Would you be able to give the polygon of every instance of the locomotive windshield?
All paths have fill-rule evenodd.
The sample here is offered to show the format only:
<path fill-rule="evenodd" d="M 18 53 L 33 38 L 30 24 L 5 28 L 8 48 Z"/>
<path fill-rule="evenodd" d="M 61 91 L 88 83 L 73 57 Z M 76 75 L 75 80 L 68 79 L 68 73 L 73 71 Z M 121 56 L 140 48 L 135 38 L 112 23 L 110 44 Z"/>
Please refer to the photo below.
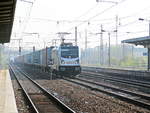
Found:
<path fill-rule="evenodd" d="M 66 58 L 77 58 L 78 56 L 78 47 L 77 46 L 75 47 L 61 47 L 61 57 Z"/>

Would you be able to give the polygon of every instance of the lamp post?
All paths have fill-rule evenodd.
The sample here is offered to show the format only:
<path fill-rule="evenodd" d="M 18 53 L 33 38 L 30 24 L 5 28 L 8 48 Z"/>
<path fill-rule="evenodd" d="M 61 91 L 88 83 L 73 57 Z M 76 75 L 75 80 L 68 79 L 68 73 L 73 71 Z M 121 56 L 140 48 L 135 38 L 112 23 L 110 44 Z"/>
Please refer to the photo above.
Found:
<path fill-rule="evenodd" d="M 150 36 L 150 20 L 145 19 L 141 18 L 138 19 L 141 21 L 148 21 L 149 23 L 149 38 Z"/>
<path fill-rule="evenodd" d="M 150 69 L 150 47 L 148 45 L 148 72 Z M 141 21 L 148 21 L 149 23 L 149 39 L 150 37 L 150 20 L 145 19 L 141 18 L 138 19 Z"/>
<path fill-rule="evenodd" d="M 108 54 L 108 64 L 110 68 L 110 63 L 111 65 L 110 60 L 110 33 L 108 32 L 109 39 L 109 43 Z"/>
<path fill-rule="evenodd" d="M 119 20 L 117 13 L 117 9 L 116 12 L 116 20 L 115 18 L 116 24 L 116 30 L 113 31 L 116 32 L 116 47 L 118 44 L 118 18 Z M 117 5 L 119 2 L 116 2 L 112 0 L 96 0 L 97 3 L 100 3 L 98 2 L 103 3 L 109 3 Z"/>
<path fill-rule="evenodd" d="M 77 31 L 77 27 L 75 27 L 75 44 L 77 47 L 77 36 L 78 32 Z"/>
<path fill-rule="evenodd" d="M 21 43 L 22 39 L 21 38 L 19 39 L 12 39 L 10 40 L 18 41 L 19 49 L 19 55 L 21 55 Z"/>
<path fill-rule="evenodd" d="M 104 56 L 103 55 L 103 32 L 105 32 L 105 30 L 103 30 L 103 26 L 101 24 L 101 28 L 99 33 L 96 33 L 96 35 L 100 34 L 100 43 L 99 48 L 100 52 L 99 57 L 100 55 L 100 64 L 103 65 Z"/>

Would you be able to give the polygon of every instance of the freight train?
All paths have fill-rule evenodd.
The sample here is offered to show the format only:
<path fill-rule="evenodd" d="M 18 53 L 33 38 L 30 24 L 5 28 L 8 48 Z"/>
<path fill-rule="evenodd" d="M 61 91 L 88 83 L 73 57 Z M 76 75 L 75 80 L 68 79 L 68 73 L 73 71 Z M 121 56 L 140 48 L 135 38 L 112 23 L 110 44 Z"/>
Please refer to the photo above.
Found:
<path fill-rule="evenodd" d="M 63 43 L 58 46 L 53 47 L 55 46 L 47 47 L 46 49 L 38 50 L 40 51 L 35 51 L 31 53 L 16 57 L 14 60 L 16 64 L 22 65 L 27 67 L 41 70 L 47 72 L 51 73 L 51 75 L 56 76 L 61 76 L 61 77 L 65 76 L 74 77 L 81 72 L 81 69 L 79 61 L 79 50 L 78 46 L 75 46 L 71 43 Z"/>

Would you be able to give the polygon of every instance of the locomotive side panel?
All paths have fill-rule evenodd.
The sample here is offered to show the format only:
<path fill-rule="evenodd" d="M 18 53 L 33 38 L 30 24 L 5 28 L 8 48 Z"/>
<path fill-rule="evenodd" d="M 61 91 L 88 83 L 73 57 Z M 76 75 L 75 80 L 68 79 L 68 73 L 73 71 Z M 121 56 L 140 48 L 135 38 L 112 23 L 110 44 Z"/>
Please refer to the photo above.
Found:
<path fill-rule="evenodd" d="M 41 54 L 40 53 L 42 52 L 39 51 L 37 51 L 33 53 L 33 64 L 37 65 L 41 65 Z"/>
<path fill-rule="evenodd" d="M 53 49 L 51 54 L 52 56 L 52 60 L 53 64 L 52 62 L 53 65 L 51 66 L 52 70 L 54 70 L 58 72 L 59 70 L 59 60 L 60 62 L 59 58 L 58 49 L 56 48 L 54 49 Z"/>
<path fill-rule="evenodd" d="M 51 48 L 47 48 L 47 65 L 50 66 L 51 66 L 52 62 L 52 51 L 53 47 L 49 47 Z"/>
<path fill-rule="evenodd" d="M 41 52 L 41 65 L 46 67 L 46 66 L 50 67 L 52 62 L 52 56 L 51 58 L 52 54 L 52 48 L 50 47 L 51 48 L 42 49 Z"/>
<path fill-rule="evenodd" d="M 32 53 L 25 55 L 24 56 L 24 62 L 28 64 L 32 64 Z"/>
<path fill-rule="evenodd" d="M 42 49 L 41 52 L 41 64 L 42 66 L 46 66 L 47 58 L 46 53 L 46 49 Z"/>
<path fill-rule="evenodd" d="M 75 76 L 81 72 L 81 68 L 79 62 L 79 50 L 78 46 L 68 45 L 62 45 L 58 47 L 51 47 L 44 49 L 43 49 L 39 51 L 35 51 L 26 55 L 16 57 L 16 61 L 21 64 L 25 64 L 26 66 L 30 65 L 31 66 L 30 70 L 34 65 L 34 68 L 38 68 L 36 69 L 41 70 L 44 72 L 51 72 L 57 74 L 55 75 L 68 76 Z"/>

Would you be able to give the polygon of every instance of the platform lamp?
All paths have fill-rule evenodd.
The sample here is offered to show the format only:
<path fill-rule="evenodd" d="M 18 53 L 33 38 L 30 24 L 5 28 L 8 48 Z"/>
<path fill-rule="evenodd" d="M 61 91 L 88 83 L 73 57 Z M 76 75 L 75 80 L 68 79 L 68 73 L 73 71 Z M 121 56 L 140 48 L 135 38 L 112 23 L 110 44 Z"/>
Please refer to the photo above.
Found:
<path fill-rule="evenodd" d="M 148 46 L 148 72 L 150 69 L 150 48 Z M 138 19 L 141 21 L 148 21 L 149 23 L 149 39 L 150 37 L 150 20 L 145 19 L 141 18 Z"/>

